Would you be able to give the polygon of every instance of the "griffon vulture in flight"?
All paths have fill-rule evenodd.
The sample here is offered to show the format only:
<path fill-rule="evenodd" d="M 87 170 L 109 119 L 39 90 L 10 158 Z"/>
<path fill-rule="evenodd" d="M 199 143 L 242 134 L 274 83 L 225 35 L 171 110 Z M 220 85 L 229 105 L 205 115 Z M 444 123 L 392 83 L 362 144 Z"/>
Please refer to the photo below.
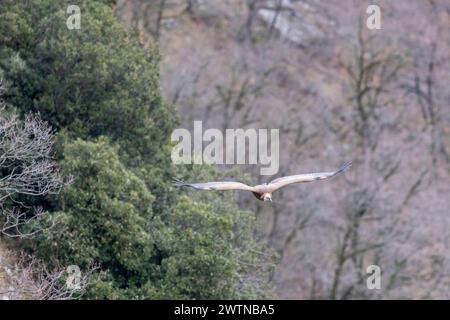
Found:
<path fill-rule="evenodd" d="M 174 186 L 179 187 L 191 187 L 200 190 L 213 190 L 217 191 L 234 190 L 251 191 L 255 197 L 262 201 L 272 201 L 272 193 L 281 188 L 292 184 L 310 182 L 329 178 L 337 175 L 347 170 L 351 166 L 352 162 L 350 161 L 343 165 L 336 171 L 330 172 L 310 173 L 288 176 L 282 177 L 261 185 L 249 186 L 243 183 L 230 181 L 197 183 L 188 183 L 174 178 Z"/>

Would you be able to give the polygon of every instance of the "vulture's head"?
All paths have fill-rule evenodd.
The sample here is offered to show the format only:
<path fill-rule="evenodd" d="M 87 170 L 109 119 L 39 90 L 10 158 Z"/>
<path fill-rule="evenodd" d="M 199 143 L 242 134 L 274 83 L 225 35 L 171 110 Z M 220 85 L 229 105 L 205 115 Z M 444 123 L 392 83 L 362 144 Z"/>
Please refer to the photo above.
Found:
<path fill-rule="evenodd" d="M 265 193 L 263 196 L 263 201 L 268 201 L 272 202 L 272 194 L 270 193 Z"/>

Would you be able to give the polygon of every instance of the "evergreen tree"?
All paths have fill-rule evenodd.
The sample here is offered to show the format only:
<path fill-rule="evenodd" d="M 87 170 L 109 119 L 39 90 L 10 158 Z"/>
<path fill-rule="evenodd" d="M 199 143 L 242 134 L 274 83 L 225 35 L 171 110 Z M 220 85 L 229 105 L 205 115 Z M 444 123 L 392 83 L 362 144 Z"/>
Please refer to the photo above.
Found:
<path fill-rule="evenodd" d="M 104 272 L 93 280 L 87 297 L 97 298 L 251 298 L 263 295 L 266 285 L 267 268 L 262 267 L 263 258 L 258 252 L 264 250 L 253 238 L 255 222 L 251 213 L 242 211 L 222 200 L 221 195 L 194 195 L 190 198 L 180 197 L 169 184 L 175 170 L 170 161 L 170 134 L 176 123 L 175 110 L 163 102 L 159 88 L 158 52 L 155 45 L 144 50 L 135 34 L 126 29 L 114 16 L 111 7 L 100 1 L 76 1 L 81 10 L 81 30 L 69 30 L 66 25 L 68 1 L 49 0 L 25 1 L 5 0 L 0 8 L 0 64 L 7 86 L 6 101 L 22 114 L 37 112 L 57 130 L 60 142 L 57 158 L 63 174 L 75 176 L 74 183 L 59 195 L 41 202 L 45 209 L 52 212 L 49 218 L 58 227 L 22 244 L 49 264 L 85 266 L 96 262 Z M 201 175 L 197 171 L 179 169 L 179 175 Z M 218 173 L 201 170 L 206 179 Z"/>

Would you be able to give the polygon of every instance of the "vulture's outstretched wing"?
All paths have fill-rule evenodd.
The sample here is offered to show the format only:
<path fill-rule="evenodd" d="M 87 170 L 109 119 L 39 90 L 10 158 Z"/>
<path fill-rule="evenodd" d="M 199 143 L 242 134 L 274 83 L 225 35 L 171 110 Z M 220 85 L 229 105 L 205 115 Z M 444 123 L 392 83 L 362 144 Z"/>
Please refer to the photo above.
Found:
<path fill-rule="evenodd" d="M 310 173 L 306 174 L 302 174 L 290 176 L 282 177 L 269 182 L 268 186 L 271 193 L 278 189 L 291 184 L 300 183 L 310 182 L 324 179 L 332 177 L 337 175 L 347 170 L 351 166 L 352 162 L 350 161 L 340 167 L 337 171 L 331 172 Z"/>
<path fill-rule="evenodd" d="M 228 181 L 216 182 L 194 183 L 189 183 L 173 178 L 174 186 L 179 187 L 190 187 L 201 190 L 218 190 L 216 191 L 233 190 L 255 191 L 253 187 L 247 185 L 239 182 Z"/>

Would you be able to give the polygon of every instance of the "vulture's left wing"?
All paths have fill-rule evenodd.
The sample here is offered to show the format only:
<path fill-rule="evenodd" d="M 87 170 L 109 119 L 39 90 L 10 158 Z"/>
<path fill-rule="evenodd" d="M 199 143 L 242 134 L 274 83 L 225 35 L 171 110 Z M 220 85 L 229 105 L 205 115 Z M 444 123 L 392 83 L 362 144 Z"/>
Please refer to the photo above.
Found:
<path fill-rule="evenodd" d="M 347 170 L 351 166 L 352 162 L 350 161 L 340 167 L 337 171 L 329 172 L 312 173 L 295 175 L 291 176 L 282 177 L 269 182 L 268 186 L 271 193 L 278 189 L 291 184 L 300 183 L 310 182 L 324 179 L 332 177 L 341 173 Z"/>

